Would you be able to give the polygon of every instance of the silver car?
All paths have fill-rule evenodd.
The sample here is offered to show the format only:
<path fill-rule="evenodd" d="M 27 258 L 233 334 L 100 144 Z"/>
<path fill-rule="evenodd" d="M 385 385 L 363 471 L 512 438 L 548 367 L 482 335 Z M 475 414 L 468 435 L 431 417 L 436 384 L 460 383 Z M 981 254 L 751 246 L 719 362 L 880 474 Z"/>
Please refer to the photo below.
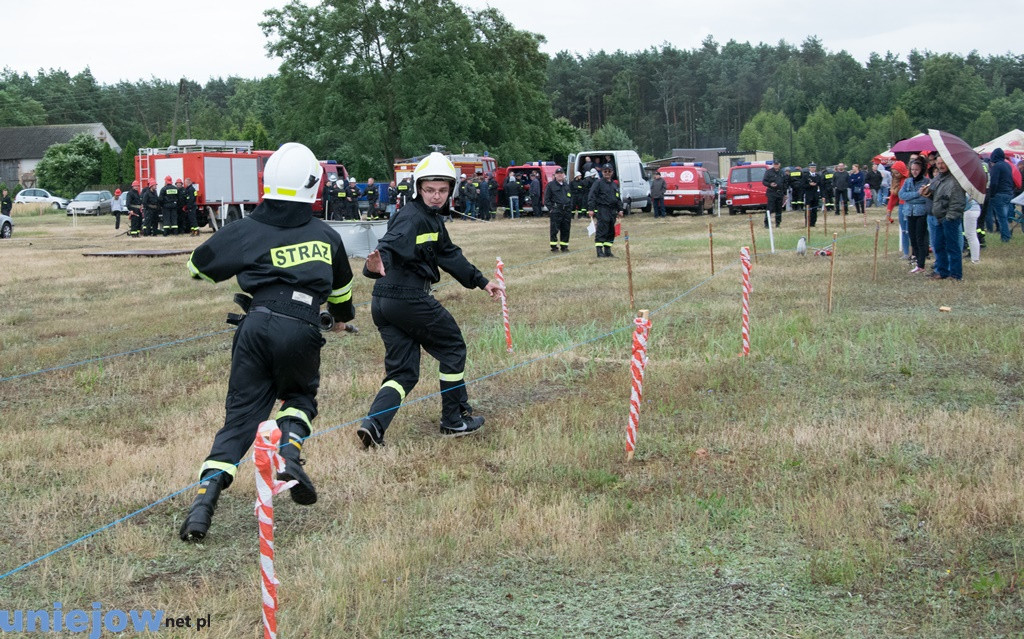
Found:
<path fill-rule="evenodd" d="M 13 221 L 11 217 L 0 213 L 0 239 L 8 239 L 12 236 L 13 226 Z"/>
<path fill-rule="evenodd" d="M 109 214 L 111 211 L 111 203 L 114 196 L 108 191 L 85 191 L 77 195 L 67 206 L 67 215 L 92 215 Z"/>
<path fill-rule="evenodd" d="M 22 190 L 14 197 L 14 204 L 44 204 L 49 206 L 54 209 L 61 209 L 66 207 L 68 200 L 52 194 L 45 189 L 37 188 L 27 188 Z"/>

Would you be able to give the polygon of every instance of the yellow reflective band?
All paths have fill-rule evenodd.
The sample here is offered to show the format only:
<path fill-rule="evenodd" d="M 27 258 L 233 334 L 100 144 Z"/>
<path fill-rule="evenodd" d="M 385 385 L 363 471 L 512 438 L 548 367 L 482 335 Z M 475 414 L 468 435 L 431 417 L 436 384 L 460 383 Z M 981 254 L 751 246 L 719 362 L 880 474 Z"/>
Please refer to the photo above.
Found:
<path fill-rule="evenodd" d="M 830 173 L 829 174 L 825 174 L 825 176 L 823 176 L 827 179 L 830 179 L 834 177 L 834 175 Z"/>
<path fill-rule="evenodd" d="M 207 490 L 204 486 L 197 491 L 199 495 L 205 494 L 207 491 Z"/>
<path fill-rule="evenodd" d="M 275 417 L 275 421 L 280 421 L 284 418 L 289 417 L 297 417 L 306 424 L 307 427 L 311 428 L 311 423 L 309 417 L 303 412 L 295 408 L 289 408 L 278 411 Z"/>
<path fill-rule="evenodd" d="M 440 381 L 451 382 L 463 381 L 465 375 L 463 371 L 459 373 L 440 373 L 439 376 Z"/>
<path fill-rule="evenodd" d="M 233 478 L 235 476 L 237 469 L 237 465 L 218 461 L 208 460 L 203 463 L 200 472 L 200 480 L 204 472 L 208 470 L 215 470 L 222 471 Z"/>
<path fill-rule="evenodd" d="M 381 389 L 389 387 L 395 390 L 399 393 L 400 397 L 400 402 L 404 401 L 406 395 L 405 391 L 399 383 L 393 380 L 388 380 L 382 384 Z"/>
<path fill-rule="evenodd" d="M 279 187 L 276 190 L 278 195 L 294 196 L 298 193 L 296 189 L 290 189 Z M 264 194 L 270 194 L 272 191 L 271 187 L 265 185 L 264 190 Z"/>
<path fill-rule="evenodd" d="M 439 233 L 428 233 L 424 234 L 421 234 L 416 237 L 416 244 L 420 244 L 431 241 L 438 242 Z"/>
<path fill-rule="evenodd" d="M 551 241 L 550 244 L 552 246 L 556 246 L 558 243 L 559 242 Z"/>
<path fill-rule="evenodd" d="M 314 261 L 319 261 L 332 264 L 331 247 L 327 242 L 311 241 L 298 244 L 273 248 L 270 251 L 271 262 L 275 267 L 288 268 Z"/>
<path fill-rule="evenodd" d="M 203 279 L 211 283 L 215 283 L 213 279 L 199 271 L 192 261 L 191 256 L 186 266 L 192 277 L 197 278 Z"/>
<path fill-rule="evenodd" d="M 329 303 L 338 304 L 351 300 L 352 295 L 352 282 L 349 282 L 348 284 L 338 289 L 333 290 L 328 298 Z"/>

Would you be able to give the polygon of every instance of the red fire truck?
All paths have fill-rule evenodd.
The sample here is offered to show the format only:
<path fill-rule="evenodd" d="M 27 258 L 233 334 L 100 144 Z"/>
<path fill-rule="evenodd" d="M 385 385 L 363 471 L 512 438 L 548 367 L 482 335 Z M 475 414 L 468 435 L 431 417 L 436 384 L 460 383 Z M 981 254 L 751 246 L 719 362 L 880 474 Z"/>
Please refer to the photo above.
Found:
<path fill-rule="evenodd" d="M 208 219 L 215 228 L 246 216 L 262 201 L 263 191 L 262 177 L 265 164 L 274 151 L 264 150 L 253 150 L 251 141 L 197 140 L 178 140 L 178 145 L 166 148 L 140 148 L 135 164 L 136 179 L 144 186 L 151 178 L 162 188 L 166 175 L 173 180 L 191 178 L 196 185 L 199 224 L 204 227 Z M 323 216 L 323 190 L 328 182 L 348 178 L 344 166 L 333 161 L 321 161 L 323 174 L 317 199 L 313 204 L 314 214 Z"/>
<path fill-rule="evenodd" d="M 533 212 L 529 195 L 530 175 L 536 171 L 539 176 L 542 198 L 548 182 L 554 179 L 554 173 L 561 166 L 552 161 L 536 161 L 523 164 L 499 168 L 496 172 L 496 179 L 498 183 L 499 199 L 499 206 L 508 206 L 508 199 L 504 192 L 504 186 L 507 181 L 510 172 L 515 172 L 517 176 L 524 185 L 523 192 L 520 198 L 521 205 L 524 211 L 529 210 L 531 215 L 540 215 L 540 212 Z M 542 211 L 547 211 L 546 207 L 542 205 Z"/>
<path fill-rule="evenodd" d="M 484 174 L 495 172 L 496 162 L 494 158 L 486 154 L 482 155 L 474 154 L 454 154 L 444 153 L 455 166 L 457 172 L 472 177 L 479 168 Z M 406 177 L 412 178 L 412 173 L 419 161 L 427 156 L 419 156 L 411 158 L 396 160 L 393 167 L 396 184 Z"/>

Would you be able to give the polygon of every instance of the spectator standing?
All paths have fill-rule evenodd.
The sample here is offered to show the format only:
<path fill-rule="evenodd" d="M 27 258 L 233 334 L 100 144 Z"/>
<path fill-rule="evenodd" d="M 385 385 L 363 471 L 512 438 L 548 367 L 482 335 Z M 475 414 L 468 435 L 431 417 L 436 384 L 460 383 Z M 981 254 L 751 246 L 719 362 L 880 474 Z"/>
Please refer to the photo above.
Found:
<path fill-rule="evenodd" d="M 531 202 L 532 215 L 536 217 L 540 216 L 542 213 L 542 194 L 540 181 L 538 172 L 534 171 L 531 175 L 531 179 L 529 187 L 529 195 Z"/>
<path fill-rule="evenodd" d="M 504 187 L 504 191 L 508 200 L 510 216 L 513 220 L 521 216 L 520 199 L 521 189 L 515 171 L 510 171 Z"/>
<path fill-rule="evenodd" d="M 766 187 L 767 209 L 764 224 L 766 229 L 769 224 L 768 217 L 774 214 L 776 227 L 781 224 L 781 219 L 783 203 L 785 198 L 786 178 L 782 170 L 780 160 L 773 160 L 772 167 L 766 170 L 761 183 Z"/>
<path fill-rule="evenodd" d="M 486 176 L 483 175 L 482 170 L 478 170 L 478 174 L 475 179 L 473 185 L 476 189 L 476 205 L 477 217 L 482 220 L 487 221 L 491 221 L 491 196 L 489 182 Z"/>
<path fill-rule="evenodd" d="M 897 161 L 892 164 L 890 190 L 887 203 L 888 222 L 892 222 L 891 212 L 895 208 L 897 209 L 900 228 L 902 253 L 904 259 L 909 259 L 911 255 L 911 247 L 906 216 L 906 206 L 901 197 L 900 193 L 902 185 L 909 175 L 909 171 L 905 163 L 901 161 Z"/>
<path fill-rule="evenodd" d="M 652 206 L 654 214 L 654 218 L 662 218 L 666 217 L 666 212 L 664 199 L 667 188 L 666 182 L 657 169 L 654 173 L 651 181 L 650 194 L 652 201 Z"/>
<path fill-rule="evenodd" d="M 380 193 L 378 185 L 375 182 L 374 178 L 370 177 L 367 181 L 367 184 L 362 194 L 367 198 L 368 208 L 367 218 L 370 220 L 376 220 L 380 218 L 379 209 L 379 203 Z"/>
<path fill-rule="evenodd" d="M 850 188 L 851 198 L 853 200 L 856 214 L 865 214 L 865 176 L 860 170 L 859 164 L 853 164 L 848 179 L 848 183 Z"/>
<path fill-rule="evenodd" d="M 937 156 L 934 165 L 937 174 L 923 190 L 922 194 L 932 199 L 931 217 L 935 218 L 939 230 L 933 240 L 935 255 L 935 273 L 929 276 L 933 279 L 952 279 L 958 281 L 962 279 L 963 229 L 962 222 L 967 202 L 965 191 L 954 178 L 944 160 L 941 156 Z"/>
<path fill-rule="evenodd" d="M 592 218 L 597 217 L 596 224 L 595 244 L 597 257 L 614 257 L 611 251 L 615 235 L 615 223 L 617 219 L 623 217 L 624 206 L 620 198 L 619 190 L 613 179 L 614 168 L 609 162 L 602 166 L 602 178 L 594 183 L 588 195 L 588 215 Z"/>
<path fill-rule="evenodd" d="M 845 169 L 845 164 L 840 162 L 833 173 L 833 183 L 835 202 L 835 214 L 840 215 L 840 202 L 842 205 L 842 215 L 848 214 L 849 196 L 849 189 L 850 185 L 849 178 L 849 174 Z"/>
<path fill-rule="evenodd" d="M 891 179 L 892 181 L 891 171 L 883 164 L 876 164 L 876 169 L 882 176 L 882 181 L 880 190 L 876 200 L 876 205 L 881 206 L 886 205 L 891 188 Z"/>
<path fill-rule="evenodd" d="M 111 202 L 111 212 L 115 218 L 115 230 L 119 229 L 123 206 L 121 197 L 122 193 L 120 189 L 115 189 L 114 196 Z M 7 192 L 5 188 L 4 193 L 4 198 L 7 198 Z M 1 206 L 0 208 L 0 212 L 4 212 Z"/>
<path fill-rule="evenodd" d="M 565 178 L 564 170 L 560 166 L 555 170 L 554 179 L 545 186 L 544 202 L 548 209 L 549 216 L 550 242 L 550 251 L 555 252 L 561 250 L 561 252 L 569 252 L 568 248 L 572 217 L 570 187 Z"/>
<path fill-rule="evenodd" d="M 901 205 L 905 211 L 903 215 L 905 219 L 909 241 L 908 253 L 916 264 L 910 272 L 914 274 L 924 272 L 925 261 L 928 255 L 929 237 L 927 219 L 931 211 L 932 203 L 922 192 L 929 183 L 929 179 L 924 173 L 924 162 L 919 159 L 911 162 L 910 175 L 902 184 L 897 196 L 906 203 Z"/>
<path fill-rule="evenodd" d="M 993 216 L 993 220 L 997 225 L 1003 242 L 1009 242 L 1013 234 L 1008 222 L 1011 206 L 1010 202 L 1014 194 L 1014 186 L 1011 167 L 1005 160 L 1005 154 L 1002 148 L 995 148 L 990 157 L 989 180 L 987 195 L 989 201 L 988 215 Z"/>
<path fill-rule="evenodd" d="M 4 188 L 2 192 L 2 198 L 0 198 L 0 213 L 5 215 L 10 216 L 13 208 L 13 203 L 9 193 L 8 189 Z"/>
<path fill-rule="evenodd" d="M 820 199 L 822 176 L 817 170 L 817 166 L 815 162 L 811 162 L 803 177 L 804 185 L 804 199 L 808 212 L 808 222 L 810 227 L 815 227 L 816 223 Z"/>
<path fill-rule="evenodd" d="M 132 184 L 126 198 L 126 207 L 129 217 L 129 227 L 128 236 L 134 238 L 138 238 L 141 232 L 143 216 L 142 207 L 142 196 L 139 192 L 139 181 L 135 180 Z"/>
<path fill-rule="evenodd" d="M 865 171 L 864 180 L 867 186 L 871 189 L 872 196 L 872 201 L 868 203 L 868 206 L 873 206 L 881 201 L 882 198 L 881 193 L 883 177 L 876 164 L 872 164 L 871 168 Z"/>

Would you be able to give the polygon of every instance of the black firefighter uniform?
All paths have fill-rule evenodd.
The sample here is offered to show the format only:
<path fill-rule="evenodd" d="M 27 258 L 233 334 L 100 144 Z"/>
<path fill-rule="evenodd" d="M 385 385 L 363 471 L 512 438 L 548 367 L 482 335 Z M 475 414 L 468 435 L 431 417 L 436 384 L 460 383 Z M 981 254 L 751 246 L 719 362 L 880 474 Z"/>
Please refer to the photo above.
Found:
<path fill-rule="evenodd" d="M 421 348 L 439 362 L 440 388 L 442 395 L 442 425 L 457 424 L 472 413 L 465 384 L 466 345 L 459 326 L 447 309 L 431 295 L 430 286 L 440 280 L 440 270 L 447 272 L 466 288 L 486 288 L 488 281 L 451 240 L 440 215 L 432 212 L 420 200 L 412 200 L 389 220 L 387 232 L 377 245 L 386 272 L 383 277 L 364 268 L 362 274 L 375 280 L 371 305 L 372 318 L 385 344 L 385 377 L 368 413 L 368 418 L 376 422 L 378 434 L 383 435 L 400 405 L 419 381 Z"/>
<path fill-rule="evenodd" d="M 187 265 L 192 277 L 218 283 L 235 276 L 239 287 L 253 297 L 249 308 L 234 337 L 224 426 L 216 434 L 210 453 L 200 469 L 200 478 L 223 471 L 222 486 L 230 486 L 238 464 L 255 439 L 259 423 L 267 419 L 277 399 L 283 402 L 275 417 L 282 432 L 282 447 L 290 442 L 301 450 L 301 442 L 311 433 L 311 422 L 316 417 L 320 367 L 320 350 L 325 341 L 319 328 L 320 306 L 325 303 L 334 320 L 345 323 L 355 317 L 352 302 L 352 273 L 341 237 L 325 221 L 313 217 L 310 204 L 265 199 L 249 216 L 222 228 L 193 252 Z"/>
<path fill-rule="evenodd" d="M 600 178 L 591 187 L 588 198 L 588 209 L 596 212 L 596 224 L 595 245 L 598 256 L 611 256 L 611 247 L 614 241 L 614 228 L 618 212 L 622 211 L 624 207 L 619 195 L 618 186 L 611 180 Z"/>

